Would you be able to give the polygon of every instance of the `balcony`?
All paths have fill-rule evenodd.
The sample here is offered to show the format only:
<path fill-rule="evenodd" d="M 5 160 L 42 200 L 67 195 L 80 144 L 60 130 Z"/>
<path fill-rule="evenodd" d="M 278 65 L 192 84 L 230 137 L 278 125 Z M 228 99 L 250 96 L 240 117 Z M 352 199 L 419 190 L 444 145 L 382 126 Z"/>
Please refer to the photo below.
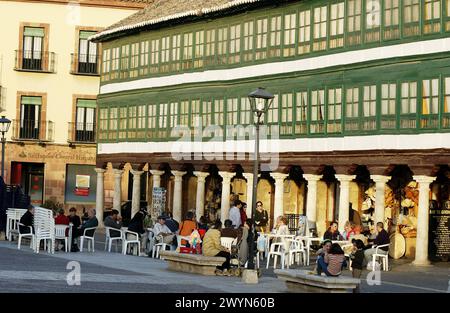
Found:
<path fill-rule="evenodd" d="M 56 73 L 56 56 L 55 52 L 43 51 L 19 50 L 15 50 L 15 70 L 18 71 L 34 72 L 49 73 Z"/>
<path fill-rule="evenodd" d="M 6 88 L 0 86 L 0 112 L 2 112 L 6 110 Z"/>
<path fill-rule="evenodd" d="M 54 122 L 50 121 L 34 120 L 16 120 L 18 119 L 12 121 L 12 139 L 18 141 L 31 141 L 46 142 L 50 142 L 54 141 Z"/>
<path fill-rule="evenodd" d="M 78 143 L 87 144 L 96 144 L 96 125 L 93 123 L 80 123 L 68 122 L 68 142 L 72 144 Z"/>
<path fill-rule="evenodd" d="M 74 53 L 71 56 L 71 69 L 70 73 L 76 75 L 99 76 L 99 63 L 100 65 L 99 55 L 90 55 Z"/>

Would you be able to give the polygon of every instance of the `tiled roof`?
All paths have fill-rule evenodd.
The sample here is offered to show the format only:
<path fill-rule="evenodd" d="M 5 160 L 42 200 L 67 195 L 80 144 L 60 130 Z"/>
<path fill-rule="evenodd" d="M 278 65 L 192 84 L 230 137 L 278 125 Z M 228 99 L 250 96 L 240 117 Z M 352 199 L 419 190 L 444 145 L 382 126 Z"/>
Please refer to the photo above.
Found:
<path fill-rule="evenodd" d="M 266 1 L 264 0 L 155 0 L 144 9 L 108 27 L 101 32 L 91 37 L 92 40 L 100 40 L 105 37 L 112 34 L 129 30 L 136 29 L 149 25 L 153 25 L 167 21 L 192 16 L 199 16 L 224 10 L 242 5 Z M 280 2 L 274 0 L 271 2 Z"/>

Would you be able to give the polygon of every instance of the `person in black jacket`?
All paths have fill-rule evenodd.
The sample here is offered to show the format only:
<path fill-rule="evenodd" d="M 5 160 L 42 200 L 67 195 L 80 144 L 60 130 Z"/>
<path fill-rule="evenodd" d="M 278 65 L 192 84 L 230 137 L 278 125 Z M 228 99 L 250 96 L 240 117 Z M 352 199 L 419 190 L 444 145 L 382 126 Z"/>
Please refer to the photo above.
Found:
<path fill-rule="evenodd" d="M 263 208 L 263 204 L 261 201 L 257 201 L 256 204 L 256 208 L 255 215 L 254 220 L 255 218 L 256 231 L 259 232 L 265 232 L 268 221 L 268 215 L 267 211 Z"/>
<path fill-rule="evenodd" d="M 339 233 L 338 228 L 338 223 L 335 221 L 333 221 L 330 225 L 330 226 L 325 233 L 323 239 L 326 240 L 326 239 L 331 240 L 344 240 L 343 236 Z"/>
<path fill-rule="evenodd" d="M 359 239 L 355 239 L 357 240 L 352 240 L 353 246 L 353 250 L 351 254 L 350 255 L 352 271 L 352 277 L 355 278 L 360 278 L 362 273 L 364 261 L 365 260 L 364 255 L 364 249 L 365 247 L 363 241 Z M 358 284 L 355 290 L 355 293 L 359 293 L 359 286 Z"/>
<path fill-rule="evenodd" d="M 373 260 L 372 259 L 372 255 L 375 254 L 376 248 L 376 246 L 385 245 L 390 243 L 390 240 L 389 235 L 385 229 L 384 231 L 384 225 L 382 222 L 378 222 L 377 225 L 377 235 L 374 241 L 373 240 L 373 244 L 372 248 L 365 250 L 364 253 L 366 262 L 368 263 Z M 389 250 L 389 246 L 386 246 L 379 249 L 378 248 L 378 253 L 381 254 L 387 255 Z"/>
<path fill-rule="evenodd" d="M 148 233 L 144 228 L 144 219 L 147 214 L 148 213 L 144 210 L 146 209 L 141 209 L 140 211 L 136 213 L 130 221 L 128 227 L 128 231 L 130 231 L 138 233 L 140 237 L 141 243 L 141 249 L 140 253 L 141 255 L 145 253 L 145 249 L 147 244 L 148 237 Z M 127 234 L 128 239 L 135 239 L 135 237 L 131 234 Z"/>
<path fill-rule="evenodd" d="M 19 225 L 19 230 L 21 234 L 31 233 L 30 232 L 34 233 L 33 218 L 34 220 L 34 208 L 31 204 L 30 206 L 29 204 L 28 209 L 21 218 L 19 222 L 25 226 Z M 30 231 L 30 227 L 31 225 L 32 229 Z"/>

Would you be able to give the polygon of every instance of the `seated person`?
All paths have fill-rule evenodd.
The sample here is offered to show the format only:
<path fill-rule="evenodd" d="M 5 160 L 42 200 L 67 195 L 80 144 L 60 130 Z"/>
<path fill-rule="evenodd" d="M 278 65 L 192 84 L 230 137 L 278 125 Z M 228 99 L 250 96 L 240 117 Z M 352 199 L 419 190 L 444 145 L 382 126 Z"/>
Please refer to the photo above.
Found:
<path fill-rule="evenodd" d="M 55 225 L 69 225 L 70 223 L 70 221 L 68 217 L 64 215 L 65 212 L 63 208 L 61 208 L 58 210 L 58 214 L 55 218 Z M 63 240 L 58 240 L 58 243 L 56 243 L 56 247 L 55 250 L 58 251 L 59 249 L 59 241 L 64 242 Z M 69 229 L 66 229 L 65 235 L 67 238 Z"/>
<path fill-rule="evenodd" d="M 22 234 L 26 234 L 32 232 L 33 234 L 35 233 L 33 224 L 34 214 L 34 207 L 31 205 L 29 205 L 26 212 L 24 214 L 21 218 L 19 222 L 25 226 L 19 225 L 19 232 Z M 32 228 L 31 231 L 29 226 L 33 227 Z"/>
<path fill-rule="evenodd" d="M 345 240 L 349 240 L 351 236 L 355 234 L 354 228 L 355 226 L 353 222 L 347 221 L 344 226 L 344 231 L 342 235 L 344 239 Z"/>
<path fill-rule="evenodd" d="M 220 266 L 217 266 L 216 273 L 218 275 L 227 274 L 230 267 L 230 260 L 231 256 L 229 250 L 221 245 L 221 234 L 220 232 L 222 224 L 220 220 L 217 220 L 214 224 L 214 226 L 207 231 L 203 239 L 202 254 L 206 256 L 216 256 L 225 257 L 226 261 Z"/>
<path fill-rule="evenodd" d="M 179 235 L 182 236 L 190 236 L 193 231 L 197 228 L 197 224 L 194 218 L 194 216 L 193 212 L 189 211 L 187 213 L 185 218 L 180 225 Z M 186 240 L 182 240 L 180 245 L 188 245 L 187 241 Z"/>
<path fill-rule="evenodd" d="M 104 225 L 105 227 L 109 227 L 120 230 L 122 226 L 122 219 L 119 215 L 119 213 L 117 210 L 113 209 L 111 215 L 105 218 Z M 110 230 L 110 237 L 115 238 L 122 236 L 120 231 Z"/>
<path fill-rule="evenodd" d="M 68 215 L 69 220 L 69 224 L 70 222 L 72 224 L 74 229 L 77 229 L 81 224 L 81 220 L 79 216 L 77 215 L 76 214 L 77 211 L 75 207 L 71 207 L 69 211 L 69 217 Z"/>
<path fill-rule="evenodd" d="M 128 227 L 128 231 L 136 232 L 139 236 L 141 241 L 141 249 L 140 254 L 144 254 L 145 253 L 146 245 L 148 238 L 148 233 L 144 228 L 144 220 L 147 213 L 145 208 L 143 208 L 133 216 L 129 223 Z M 136 239 L 134 238 L 136 237 L 131 234 L 127 234 L 127 239 Z"/>
<path fill-rule="evenodd" d="M 390 240 L 389 235 L 385 229 L 384 231 L 384 225 L 382 222 L 378 222 L 377 225 L 377 235 L 374 241 L 373 240 L 373 245 L 376 246 L 388 244 L 390 243 Z M 375 246 L 371 248 L 364 251 L 364 253 L 366 263 L 372 261 L 372 255 L 375 254 L 375 250 L 376 252 Z M 378 249 L 378 253 L 386 255 L 387 253 L 388 255 L 389 247 L 387 246 L 382 248 Z"/>
<path fill-rule="evenodd" d="M 343 236 L 339 233 L 338 228 L 338 223 L 335 221 L 333 221 L 330 225 L 330 226 L 325 233 L 323 239 L 334 240 L 344 240 Z"/>
<path fill-rule="evenodd" d="M 338 243 L 333 243 L 330 248 L 329 253 L 325 254 L 323 258 L 319 257 L 317 265 L 317 273 L 319 276 L 323 272 L 328 276 L 338 276 L 341 274 L 342 268 L 346 266 L 346 261 L 344 252 Z"/>
<path fill-rule="evenodd" d="M 171 232 L 175 234 L 179 229 L 179 223 L 174 219 L 173 218 L 171 213 L 170 212 L 165 215 L 165 222 L 166 226 L 170 229 Z"/>
<path fill-rule="evenodd" d="M 208 229 L 208 227 L 207 218 L 205 216 L 201 216 L 199 221 L 198 224 L 198 231 L 201 237 L 202 240 L 205 234 Z"/>
<path fill-rule="evenodd" d="M 164 242 L 164 243 L 168 244 L 172 244 L 174 239 L 175 235 L 171 230 L 166 224 L 166 217 L 162 215 L 158 217 L 158 220 L 153 229 L 155 237 L 158 243 Z"/>
<path fill-rule="evenodd" d="M 85 229 L 95 227 L 99 226 L 98 225 L 98 221 L 96 217 L 96 213 L 95 209 L 89 209 L 87 213 L 88 215 L 88 220 L 85 221 L 79 228 L 75 228 L 73 229 L 72 242 L 72 246 L 74 247 L 74 251 L 76 251 L 79 249 L 73 243 L 74 239 L 84 235 L 88 236 L 92 236 L 94 232 L 94 230 L 87 231 L 85 235 L 84 233 Z"/>
<path fill-rule="evenodd" d="M 239 243 L 242 236 L 242 230 L 241 228 L 237 229 L 234 228 L 231 220 L 227 219 L 226 221 L 225 219 L 224 225 L 225 227 L 221 229 L 221 237 L 238 238 L 237 241 Z"/>
<path fill-rule="evenodd" d="M 362 232 L 362 228 L 361 225 L 355 225 L 354 230 L 354 234 L 352 235 L 350 235 L 349 239 L 354 240 L 352 239 L 358 240 L 358 239 L 362 241 L 365 247 L 368 243 L 368 238 L 364 235 L 360 232 Z"/>

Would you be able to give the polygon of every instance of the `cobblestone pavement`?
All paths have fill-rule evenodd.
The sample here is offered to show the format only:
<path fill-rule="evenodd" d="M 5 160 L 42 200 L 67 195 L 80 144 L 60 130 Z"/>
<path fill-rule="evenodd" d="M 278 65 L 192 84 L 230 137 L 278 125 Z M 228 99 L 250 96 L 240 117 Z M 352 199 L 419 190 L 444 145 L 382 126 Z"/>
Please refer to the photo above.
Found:
<path fill-rule="evenodd" d="M 236 293 L 287 292 L 285 284 L 277 279 L 272 269 L 265 270 L 265 261 L 261 264 L 264 268 L 262 276 L 257 285 L 246 285 L 238 277 L 227 277 L 205 276 L 167 271 L 165 262 L 147 257 L 140 257 L 111 252 L 104 252 L 100 234 L 95 253 L 90 252 L 74 253 L 57 252 L 53 255 L 43 252 L 35 254 L 25 245 L 21 250 L 17 250 L 17 244 L 13 242 L 0 241 L 0 292 L 148 292 L 195 293 Z M 448 263 L 437 263 L 429 267 L 416 267 L 403 261 L 391 262 L 392 270 L 388 272 L 381 272 L 381 284 L 369 286 L 365 280 L 369 272 L 363 272 L 361 291 L 366 293 L 377 292 L 432 292 L 436 293 L 449 292 L 450 268 Z M 71 270 L 66 268 L 70 261 L 76 261 L 80 263 L 81 274 L 80 278 L 81 286 L 69 286 L 66 279 Z M 350 271 L 345 271 L 344 275 L 351 276 Z"/>

